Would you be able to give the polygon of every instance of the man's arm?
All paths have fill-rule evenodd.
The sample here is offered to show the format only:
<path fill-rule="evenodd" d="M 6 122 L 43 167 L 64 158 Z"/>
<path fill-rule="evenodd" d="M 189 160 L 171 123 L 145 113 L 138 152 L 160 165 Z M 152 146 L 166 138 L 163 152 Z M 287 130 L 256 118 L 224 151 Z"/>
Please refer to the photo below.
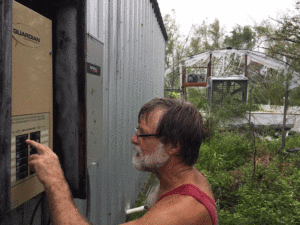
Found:
<path fill-rule="evenodd" d="M 48 146 L 40 144 L 34 141 L 30 140 L 26 140 L 26 143 L 32 146 L 37 150 L 38 154 L 34 154 L 29 157 L 29 163 L 30 169 L 36 172 L 38 178 L 40 182 L 44 185 L 46 192 L 49 208 L 50 215 L 52 224 L 57 225 L 67 224 L 74 225 L 87 225 L 89 224 L 85 218 L 79 213 L 75 204 L 69 187 L 66 181 L 57 156 Z"/>
<path fill-rule="evenodd" d="M 77 208 L 74 202 L 68 185 L 66 181 L 64 179 L 63 181 L 55 183 L 47 187 L 45 186 L 47 198 L 49 206 L 49 211 L 52 224 L 55 225 L 67 224 L 74 225 L 86 225 L 91 224 L 79 213 Z"/>

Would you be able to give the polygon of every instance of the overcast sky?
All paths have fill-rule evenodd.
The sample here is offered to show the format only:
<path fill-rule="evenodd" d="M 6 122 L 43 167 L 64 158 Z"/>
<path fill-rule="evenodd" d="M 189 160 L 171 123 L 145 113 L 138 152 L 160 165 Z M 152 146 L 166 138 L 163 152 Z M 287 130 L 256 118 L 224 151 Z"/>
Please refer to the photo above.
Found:
<path fill-rule="evenodd" d="M 277 17 L 277 12 L 284 11 L 287 9 L 294 10 L 294 4 L 295 0 L 253 0 L 249 1 L 233 0 L 162 0 L 157 0 L 161 11 L 162 17 L 166 14 L 171 14 L 171 10 L 175 8 L 177 23 L 181 25 L 180 30 L 183 34 L 187 35 L 193 23 L 200 25 L 205 18 L 207 18 L 209 23 L 213 22 L 215 18 L 218 18 L 221 26 L 225 25 L 227 33 L 237 24 L 244 26 L 247 25 L 253 25 L 252 20 L 259 22 L 270 15 L 273 19 Z"/>

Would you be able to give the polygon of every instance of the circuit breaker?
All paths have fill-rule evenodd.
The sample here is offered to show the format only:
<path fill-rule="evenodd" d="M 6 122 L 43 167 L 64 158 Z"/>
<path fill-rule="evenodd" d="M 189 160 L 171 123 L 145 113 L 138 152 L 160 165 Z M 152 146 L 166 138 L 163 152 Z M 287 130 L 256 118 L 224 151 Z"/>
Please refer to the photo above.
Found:
<path fill-rule="evenodd" d="M 42 192 L 44 188 L 33 171 L 31 171 L 28 165 L 28 160 L 31 154 L 37 154 L 36 150 L 24 142 L 27 138 L 48 146 L 52 149 L 53 141 L 53 112 L 52 57 L 52 23 L 49 19 L 22 5 L 17 2 L 13 1 L 12 42 L 12 110 L 11 145 L 11 209 L 15 208 Z"/>

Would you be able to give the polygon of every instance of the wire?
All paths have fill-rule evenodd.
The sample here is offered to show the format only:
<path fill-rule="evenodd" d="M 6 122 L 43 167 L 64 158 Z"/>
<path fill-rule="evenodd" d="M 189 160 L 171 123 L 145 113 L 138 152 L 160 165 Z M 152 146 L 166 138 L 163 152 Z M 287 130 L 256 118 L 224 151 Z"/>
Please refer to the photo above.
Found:
<path fill-rule="evenodd" d="M 51 220 L 50 219 L 50 215 L 47 223 L 47 225 L 50 225 Z"/>
<path fill-rule="evenodd" d="M 86 213 L 86 217 L 88 220 L 89 222 L 90 220 L 90 211 L 91 195 L 90 184 L 90 180 L 88 168 L 87 169 L 87 173 L 86 171 L 87 177 L 87 200 Z"/>
<path fill-rule="evenodd" d="M 33 222 L 37 209 L 39 206 L 41 202 L 45 195 L 45 192 L 43 192 L 35 208 L 31 218 L 30 225 L 34 224 L 33 223 Z"/>

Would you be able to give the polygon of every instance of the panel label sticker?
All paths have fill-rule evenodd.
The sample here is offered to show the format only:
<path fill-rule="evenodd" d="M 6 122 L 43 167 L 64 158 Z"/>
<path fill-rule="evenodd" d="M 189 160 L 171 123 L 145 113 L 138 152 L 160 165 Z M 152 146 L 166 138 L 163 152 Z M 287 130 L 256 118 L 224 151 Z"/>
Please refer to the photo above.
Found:
<path fill-rule="evenodd" d="M 91 74 L 100 76 L 100 70 L 101 70 L 100 66 L 95 65 L 87 62 L 87 72 Z"/>
<path fill-rule="evenodd" d="M 16 23 L 15 25 L 14 23 L 12 30 L 14 39 L 15 39 L 22 44 L 28 47 L 35 48 L 40 47 L 42 44 L 42 39 L 39 33 L 34 29 L 29 26 L 20 23 Z"/>

